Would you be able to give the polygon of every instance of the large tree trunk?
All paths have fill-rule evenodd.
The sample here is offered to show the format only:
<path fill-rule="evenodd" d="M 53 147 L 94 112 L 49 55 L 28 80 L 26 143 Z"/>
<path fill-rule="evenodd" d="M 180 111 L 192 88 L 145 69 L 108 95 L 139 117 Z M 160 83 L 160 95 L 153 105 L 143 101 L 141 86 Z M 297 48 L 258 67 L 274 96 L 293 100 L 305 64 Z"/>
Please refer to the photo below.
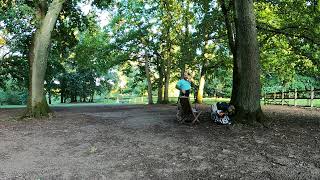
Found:
<path fill-rule="evenodd" d="M 77 102 L 77 95 L 71 94 L 71 98 L 70 102 L 73 103 Z"/>
<path fill-rule="evenodd" d="M 164 66 L 163 62 L 160 62 L 159 73 L 158 88 L 158 92 L 157 103 L 163 103 L 163 87 L 164 71 Z"/>
<path fill-rule="evenodd" d="M 60 103 L 64 103 L 64 91 L 62 89 L 60 92 Z"/>
<path fill-rule="evenodd" d="M 196 97 L 197 103 L 202 104 L 203 102 L 204 87 L 205 83 L 205 65 L 203 65 L 201 69 L 200 76 L 199 86 L 197 92 L 197 99 Z"/>
<path fill-rule="evenodd" d="M 94 102 L 93 98 L 94 100 L 94 92 L 90 95 L 90 99 L 89 102 L 92 103 Z"/>
<path fill-rule="evenodd" d="M 197 103 L 202 104 L 203 102 L 204 87 L 205 83 L 205 77 L 208 66 L 208 60 L 205 54 L 207 53 L 208 49 L 207 50 L 208 42 L 207 27 L 207 23 L 205 26 L 204 35 L 204 40 L 205 42 L 203 48 L 203 57 L 202 55 L 203 62 L 200 71 L 200 76 L 199 85 L 198 87 L 196 97 L 197 95 L 196 101 Z"/>
<path fill-rule="evenodd" d="M 256 121 L 261 122 L 262 114 L 260 103 L 260 79 L 259 54 L 258 50 L 257 37 L 255 17 L 253 9 L 253 0 L 235 0 L 236 20 L 237 20 L 236 27 L 236 45 L 237 61 L 239 64 L 239 85 L 238 90 L 236 93 L 236 99 L 235 104 L 237 112 L 236 113 L 236 119 L 247 124 L 254 124 Z"/>
<path fill-rule="evenodd" d="M 189 60 L 190 62 L 190 44 L 189 35 L 190 37 L 189 28 L 189 24 L 190 19 L 189 19 L 190 1 L 188 0 L 186 0 L 186 7 L 183 18 L 184 18 L 184 26 L 185 30 L 184 33 L 184 37 L 182 53 L 182 58 L 180 61 L 180 66 L 181 70 L 180 77 L 182 80 L 184 77 L 184 76 L 186 69 L 186 64 Z"/>
<path fill-rule="evenodd" d="M 160 6 L 162 10 L 163 8 L 162 15 L 163 25 L 164 25 L 162 37 L 161 37 L 165 43 L 164 42 L 163 51 L 164 49 L 163 54 L 164 54 L 163 58 L 166 64 L 165 63 L 166 68 L 164 78 L 165 78 L 164 91 L 164 98 L 163 103 L 168 103 L 169 101 L 169 85 L 170 81 L 171 65 L 172 58 L 171 55 L 172 41 L 171 37 L 170 32 L 172 29 L 172 9 L 173 11 L 172 1 L 161 0 L 160 2 Z"/>
<path fill-rule="evenodd" d="M 169 87 L 170 81 L 171 65 L 171 44 L 170 41 L 167 49 L 167 53 L 166 51 L 167 55 L 166 58 L 167 62 L 166 67 L 165 81 L 164 98 L 164 103 L 169 103 Z"/>
<path fill-rule="evenodd" d="M 221 8 L 223 15 L 224 13 L 224 18 L 225 24 L 227 31 L 228 42 L 230 50 L 233 56 L 233 72 L 232 91 L 231 99 L 230 103 L 233 104 L 235 104 L 237 94 L 239 86 L 239 71 L 238 69 L 239 65 L 237 61 L 236 44 L 234 37 L 236 36 L 236 35 L 232 27 L 232 22 L 230 18 L 231 18 L 230 11 L 235 10 L 234 7 L 234 0 L 229 1 L 229 5 L 227 8 L 225 1 L 226 0 L 221 0 L 219 1 Z M 237 23 L 235 18 L 235 24 Z"/>
<path fill-rule="evenodd" d="M 52 100 L 51 102 L 52 98 L 52 94 L 50 89 L 48 92 L 48 96 L 49 104 L 52 104 Z"/>
<path fill-rule="evenodd" d="M 171 62 L 170 58 L 166 60 L 168 61 L 167 64 L 167 68 L 165 76 L 165 81 L 164 96 L 164 103 L 169 103 L 169 88 L 170 80 L 171 66 Z"/>
<path fill-rule="evenodd" d="M 230 104 L 236 104 L 236 101 L 237 93 L 239 90 L 240 84 L 239 86 L 240 81 L 239 68 L 239 63 L 236 58 L 236 55 L 234 55 L 233 60 L 233 71 L 232 88 L 232 92 L 231 97 Z"/>
<path fill-rule="evenodd" d="M 36 31 L 34 35 L 32 45 L 30 49 L 30 54 L 29 58 L 30 68 L 31 82 L 29 90 L 29 99 L 27 107 L 27 111 L 26 116 L 36 117 L 47 116 L 49 111 L 49 107 L 46 100 L 44 92 L 44 79 L 46 71 L 48 54 L 50 44 L 51 40 L 51 33 L 55 25 L 58 16 L 62 8 L 62 4 L 64 3 L 64 0 L 53 0 L 45 15 L 45 9 L 42 5 L 46 1 L 40 2 L 43 3 L 39 6 L 40 22 L 40 27 Z"/>
<path fill-rule="evenodd" d="M 148 88 L 148 104 L 153 104 L 152 93 L 152 84 L 150 75 L 149 62 L 148 58 L 146 58 L 145 63 L 145 68 L 147 80 Z"/>

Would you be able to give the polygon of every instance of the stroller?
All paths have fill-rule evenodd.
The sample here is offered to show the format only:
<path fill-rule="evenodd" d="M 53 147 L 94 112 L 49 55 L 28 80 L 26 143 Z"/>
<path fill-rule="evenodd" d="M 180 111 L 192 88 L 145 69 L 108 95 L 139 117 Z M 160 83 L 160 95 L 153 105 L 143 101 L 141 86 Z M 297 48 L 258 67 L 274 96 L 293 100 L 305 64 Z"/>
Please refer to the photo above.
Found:
<path fill-rule="evenodd" d="M 231 116 L 232 116 L 235 110 L 234 106 L 232 105 L 230 105 L 224 102 L 219 102 L 216 104 L 211 105 L 211 118 L 215 124 L 216 123 L 222 125 L 229 125 L 233 122 L 232 121 L 230 117 Z"/>

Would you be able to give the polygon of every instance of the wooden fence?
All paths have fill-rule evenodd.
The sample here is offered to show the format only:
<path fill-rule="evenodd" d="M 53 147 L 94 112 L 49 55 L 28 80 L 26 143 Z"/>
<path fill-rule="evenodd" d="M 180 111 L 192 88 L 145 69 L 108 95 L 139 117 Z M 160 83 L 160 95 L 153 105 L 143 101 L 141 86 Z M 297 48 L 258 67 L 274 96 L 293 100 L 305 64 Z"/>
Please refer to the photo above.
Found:
<path fill-rule="evenodd" d="M 284 89 L 280 92 L 268 93 L 263 94 L 264 104 L 274 104 L 289 105 L 289 100 L 293 100 L 292 99 L 294 100 L 293 106 L 297 106 L 297 100 L 300 99 L 307 99 L 308 101 L 308 107 L 314 107 L 314 100 L 319 99 L 320 99 L 320 89 L 314 89 L 313 87 L 309 90 L 297 90 L 297 89 L 286 91 Z"/>

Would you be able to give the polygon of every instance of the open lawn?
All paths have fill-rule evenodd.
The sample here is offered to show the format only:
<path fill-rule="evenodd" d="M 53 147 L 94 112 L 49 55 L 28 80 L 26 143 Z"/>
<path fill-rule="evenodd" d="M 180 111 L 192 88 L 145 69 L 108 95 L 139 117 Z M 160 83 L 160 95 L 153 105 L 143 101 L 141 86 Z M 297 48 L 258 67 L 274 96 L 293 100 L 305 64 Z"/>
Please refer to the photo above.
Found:
<path fill-rule="evenodd" d="M 283 106 L 262 106 L 267 117 L 271 122 L 269 128 L 257 128 L 242 126 L 221 126 L 213 124 L 209 119 L 209 112 L 202 114 L 200 124 L 193 126 L 178 124 L 175 120 L 176 107 L 172 105 L 97 105 L 93 106 L 63 107 L 54 107 L 54 116 L 43 120 L 31 119 L 27 121 L 16 121 L 15 117 L 24 109 L 0 109 L 0 179 L 320 179 L 320 110 L 314 110 Z M 202 111 L 209 111 L 209 106 L 201 106 Z"/>

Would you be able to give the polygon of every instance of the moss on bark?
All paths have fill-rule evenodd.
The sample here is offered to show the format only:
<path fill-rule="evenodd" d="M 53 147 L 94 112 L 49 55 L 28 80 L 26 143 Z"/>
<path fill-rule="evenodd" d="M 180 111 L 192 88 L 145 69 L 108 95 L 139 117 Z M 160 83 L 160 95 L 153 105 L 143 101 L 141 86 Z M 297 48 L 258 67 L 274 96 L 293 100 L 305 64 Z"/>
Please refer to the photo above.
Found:
<path fill-rule="evenodd" d="M 26 112 L 23 115 L 21 119 L 28 118 L 26 117 L 37 118 L 48 117 L 50 112 L 52 112 L 49 107 L 47 101 L 44 99 L 43 101 L 36 104 L 35 105 L 34 107 L 31 107 L 31 105 L 29 102 L 28 104 Z"/>

